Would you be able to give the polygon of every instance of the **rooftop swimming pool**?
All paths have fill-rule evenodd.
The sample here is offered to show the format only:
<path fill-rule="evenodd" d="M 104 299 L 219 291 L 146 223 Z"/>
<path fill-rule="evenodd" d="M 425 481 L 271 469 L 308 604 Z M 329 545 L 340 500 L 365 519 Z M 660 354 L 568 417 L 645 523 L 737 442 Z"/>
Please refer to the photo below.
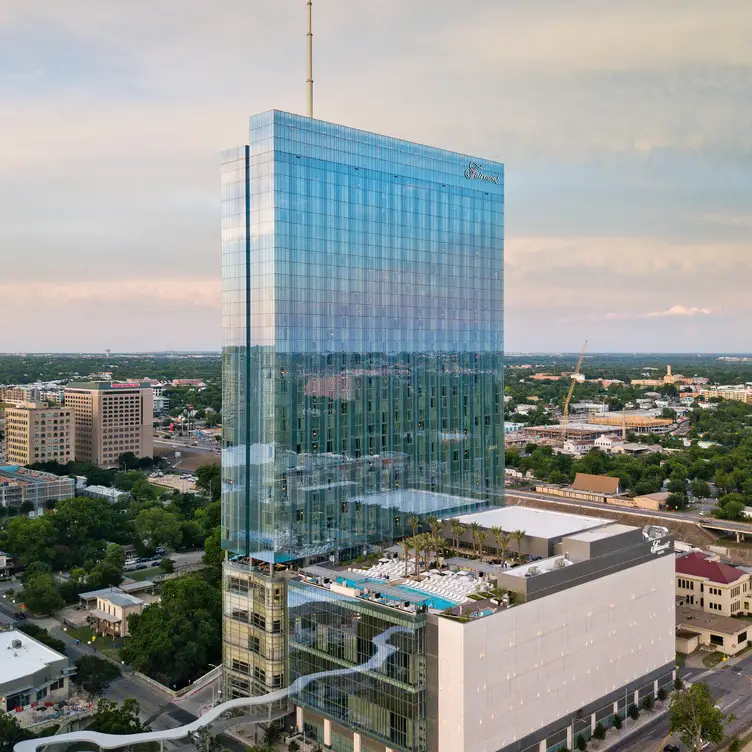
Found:
<path fill-rule="evenodd" d="M 433 594 L 426 593 L 417 589 L 408 587 L 403 585 L 392 585 L 381 579 L 375 578 L 350 578 L 342 576 L 336 579 L 341 584 L 345 584 L 349 587 L 356 588 L 366 583 L 375 583 L 383 585 L 388 584 L 396 591 L 401 591 L 419 596 L 425 600 L 426 605 L 430 608 L 442 611 L 454 607 L 457 603 Z"/>

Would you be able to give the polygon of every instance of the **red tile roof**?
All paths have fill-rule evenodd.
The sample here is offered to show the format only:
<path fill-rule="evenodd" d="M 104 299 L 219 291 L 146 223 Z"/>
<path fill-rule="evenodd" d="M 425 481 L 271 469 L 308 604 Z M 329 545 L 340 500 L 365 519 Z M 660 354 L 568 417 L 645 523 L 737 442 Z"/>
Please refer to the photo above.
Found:
<path fill-rule="evenodd" d="M 746 573 L 729 565 L 714 561 L 710 561 L 707 554 L 694 552 L 676 559 L 676 573 L 705 578 L 713 582 L 727 584 L 736 581 Z"/>

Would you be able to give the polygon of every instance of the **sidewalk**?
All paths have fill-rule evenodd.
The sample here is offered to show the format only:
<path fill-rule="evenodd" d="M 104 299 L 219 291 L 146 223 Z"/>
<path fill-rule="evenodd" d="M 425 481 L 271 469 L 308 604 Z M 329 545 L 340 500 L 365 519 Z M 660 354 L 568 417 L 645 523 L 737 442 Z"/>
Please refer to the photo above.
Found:
<path fill-rule="evenodd" d="M 656 706 L 656 710 L 650 712 L 642 710 L 639 718 L 636 722 L 629 719 L 623 722 L 622 730 L 616 731 L 612 728 L 608 730 L 606 737 L 603 741 L 592 739 L 588 742 L 588 748 L 600 752 L 605 752 L 623 743 L 630 738 L 637 735 L 648 726 L 658 722 L 666 716 L 668 711 L 668 700 L 662 708 Z"/>

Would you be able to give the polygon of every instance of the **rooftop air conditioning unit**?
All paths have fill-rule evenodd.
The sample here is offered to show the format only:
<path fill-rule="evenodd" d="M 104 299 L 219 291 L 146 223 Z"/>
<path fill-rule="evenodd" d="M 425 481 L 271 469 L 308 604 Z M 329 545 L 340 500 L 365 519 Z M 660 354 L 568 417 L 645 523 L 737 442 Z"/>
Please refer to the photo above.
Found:
<path fill-rule="evenodd" d="M 554 565 L 555 570 L 556 569 L 561 569 L 565 567 L 566 563 L 564 559 L 563 558 L 561 559 L 557 559 Z"/>
<path fill-rule="evenodd" d="M 11 643 L 11 647 L 14 649 L 17 649 L 22 647 L 22 643 L 20 639 L 13 639 Z"/>

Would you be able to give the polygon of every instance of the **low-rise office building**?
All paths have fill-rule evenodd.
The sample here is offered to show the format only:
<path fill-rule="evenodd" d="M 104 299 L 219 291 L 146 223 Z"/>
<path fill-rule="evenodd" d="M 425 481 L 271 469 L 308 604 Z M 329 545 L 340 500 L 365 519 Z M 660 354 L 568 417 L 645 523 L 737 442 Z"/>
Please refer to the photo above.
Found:
<path fill-rule="evenodd" d="M 18 511 L 25 502 L 32 505 L 30 515 L 35 516 L 43 513 L 47 503 L 73 498 L 75 494 L 75 482 L 73 478 L 29 469 L 15 465 L 0 465 L 0 506 L 12 508 Z"/>
<path fill-rule="evenodd" d="M 740 569 L 720 562 L 710 554 L 699 552 L 693 552 L 676 558 L 676 596 L 684 606 L 696 610 L 728 617 L 744 613 L 750 613 L 752 601 L 752 575 Z"/>
<path fill-rule="evenodd" d="M 687 655 L 703 645 L 730 656 L 736 655 L 748 647 L 752 632 L 752 621 L 729 617 L 714 613 L 701 612 L 690 607 L 679 605 L 676 612 L 676 650 Z"/>
<path fill-rule="evenodd" d="M 17 708 L 25 708 L 36 702 L 57 701 L 68 699 L 69 694 L 69 677 L 75 670 L 70 667 L 68 658 L 17 629 L 0 633 L 0 711 L 11 711 Z"/>

